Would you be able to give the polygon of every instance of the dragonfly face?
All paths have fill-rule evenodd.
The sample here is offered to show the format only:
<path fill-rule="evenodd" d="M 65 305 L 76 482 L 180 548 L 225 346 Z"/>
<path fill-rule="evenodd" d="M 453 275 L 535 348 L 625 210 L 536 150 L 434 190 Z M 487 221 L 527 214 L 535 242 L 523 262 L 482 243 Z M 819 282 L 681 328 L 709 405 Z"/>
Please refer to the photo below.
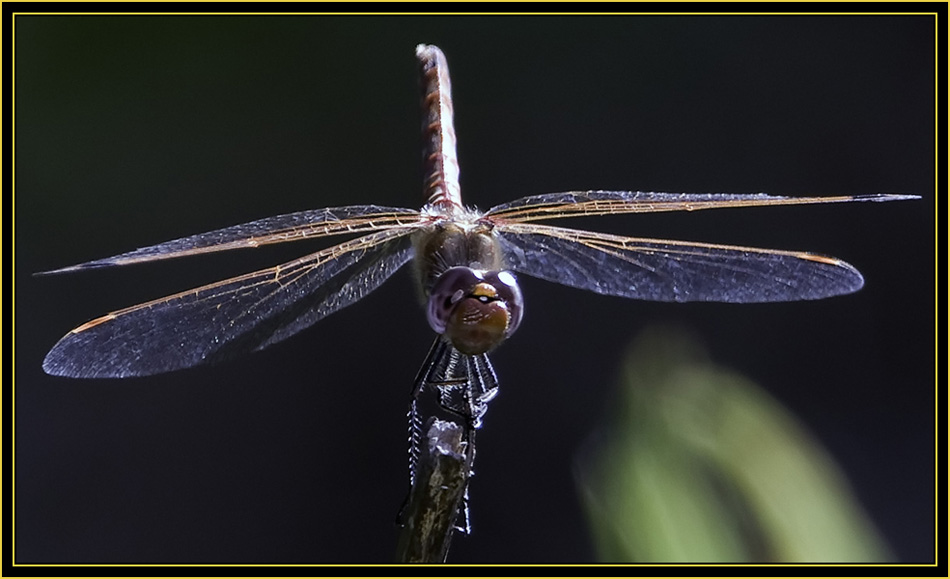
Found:
<path fill-rule="evenodd" d="M 467 355 L 484 354 L 498 345 L 518 328 L 523 314 L 523 297 L 512 272 L 475 270 L 468 267 L 456 266 L 445 271 L 438 279 L 428 299 L 427 316 L 431 328 L 437 333 L 446 337 L 457 350 Z"/>

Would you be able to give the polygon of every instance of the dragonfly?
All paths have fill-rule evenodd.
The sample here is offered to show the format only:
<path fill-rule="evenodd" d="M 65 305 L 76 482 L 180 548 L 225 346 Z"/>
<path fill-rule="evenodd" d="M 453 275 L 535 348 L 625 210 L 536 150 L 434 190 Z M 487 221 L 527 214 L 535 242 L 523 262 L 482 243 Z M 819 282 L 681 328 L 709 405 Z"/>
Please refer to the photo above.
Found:
<path fill-rule="evenodd" d="M 590 190 L 531 195 L 481 211 L 462 205 L 449 71 L 443 52 L 434 45 L 416 47 L 423 89 L 424 185 L 425 204 L 420 210 L 372 205 L 355 205 L 294 212 L 165 242 L 102 259 L 44 272 L 51 275 L 340 235 L 365 234 L 288 262 L 118 310 L 77 326 L 54 345 L 42 364 L 47 374 L 77 378 L 118 378 L 152 375 L 218 361 L 271 346 L 307 328 L 323 318 L 362 299 L 410 261 L 425 298 L 427 321 L 445 345 L 465 356 L 480 359 L 515 332 L 525 313 L 516 273 L 606 295 L 666 302 L 702 301 L 740 303 L 812 300 L 855 292 L 864 285 L 858 270 L 840 259 L 815 253 L 622 236 L 560 227 L 536 222 L 571 217 L 767 206 L 919 199 L 917 195 L 877 194 L 818 197 L 789 197 L 761 194 L 677 193 Z"/>
<path fill-rule="evenodd" d="M 478 426 L 488 401 L 497 393 L 497 379 L 487 355 L 519 329 L 526 305 L 516 276 L 529 276 L 604 295 L 667 302 L 705 301 L 739 303 L 811 300 L 852 293 L 865 283 L 860 273 L 845 261 L 816 253 L 624 236 L 568 228 L 539 222 L 565 218 L 745 207 L 906 200 L 920 197 L 900 194 L 873 194 L 820 197 L 790 197 L 761 194 L 681 193 L 591 190 L 531 195 L 481 211 L 462 204 L 448 64 L 439 47 L 420 44 L 416 49 L 422 82 L 424 203 L 421 209 L 355 205 L 294 212 L 186 237 L 43 273 L 68 273 L 333 236 L 351 236 L 345 241 L 287 262 L 108 313 L 74 328 L 55 344 L 42 363 L 47 374 L 75 378 L 122 378 L 151 375 L 217 362 L 275 345 L 370 294 L 410 260 L 424 301 L 426 318 L 436 337 L 413 394 L 432 382 L 462 384 L 461 389 L 446 390 L 441 403 Z"/>

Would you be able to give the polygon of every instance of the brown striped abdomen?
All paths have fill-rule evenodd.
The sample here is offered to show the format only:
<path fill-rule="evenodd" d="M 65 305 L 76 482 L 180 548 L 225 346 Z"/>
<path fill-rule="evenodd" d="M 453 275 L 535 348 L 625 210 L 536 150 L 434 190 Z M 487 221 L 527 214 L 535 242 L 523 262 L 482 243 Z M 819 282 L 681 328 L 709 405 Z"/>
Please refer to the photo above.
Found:
<path fill-rule="evenodd" d="M 423 113 L 423 143 L 424 193 L 427 205 L 461 207 L 461 197 L 459 183 L 459 168 L 456 153 L 456 138 L 453 120 L 453 109 L 448 68 L 445 56 L 437 46 L 419 44 L 415 51 L 420 63 L 423 97 L 422 101 Z"/>

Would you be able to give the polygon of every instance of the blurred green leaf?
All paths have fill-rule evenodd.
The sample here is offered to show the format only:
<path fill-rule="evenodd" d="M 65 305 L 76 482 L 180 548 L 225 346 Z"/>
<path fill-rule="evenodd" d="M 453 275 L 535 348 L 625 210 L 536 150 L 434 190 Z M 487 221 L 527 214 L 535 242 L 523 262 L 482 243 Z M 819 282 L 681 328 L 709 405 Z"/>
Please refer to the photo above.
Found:
<path fill-rule="evenodd" d="M 579 464 L 578 479 L 601 561 L 610 562 L 875 562 L 891 560 L 891 555 L 854 497 L 840 469 L 812 435 L 770 395 L 744 377 L 711 364 L 698 342 L 681 331 L 658 327 L 643 333 L 633 346 L 625 362 L 619 403 L 612 406 L 605 432 L 599 434 Z"/>

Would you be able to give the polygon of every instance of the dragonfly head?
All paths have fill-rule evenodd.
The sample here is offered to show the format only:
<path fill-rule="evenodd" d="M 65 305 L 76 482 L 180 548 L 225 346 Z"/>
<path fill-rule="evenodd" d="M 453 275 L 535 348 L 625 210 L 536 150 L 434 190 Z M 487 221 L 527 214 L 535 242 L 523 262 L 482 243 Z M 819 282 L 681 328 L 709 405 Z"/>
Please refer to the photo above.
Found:
<path fill-rule="evenodd" d="M 507 271 L 491 271 L 477 270 L 466 267 L 452 267 L 441 274 L 433 286 L 428 299 L 427 316 L 430 325 L 436 332 L 445 336 L 458 351 L 470 355 L 482 354 L 497 346 L 515 331 L 520 323 L 523 312 L 522 294 L 513 274 Z"/>

